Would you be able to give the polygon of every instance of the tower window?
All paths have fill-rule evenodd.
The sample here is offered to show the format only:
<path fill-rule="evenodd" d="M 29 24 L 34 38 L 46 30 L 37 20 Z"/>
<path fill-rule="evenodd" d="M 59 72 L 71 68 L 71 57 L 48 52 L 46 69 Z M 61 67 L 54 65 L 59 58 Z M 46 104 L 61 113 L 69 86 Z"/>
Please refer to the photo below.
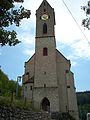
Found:
<path fill-rule="evenodd" d="M 47 24 L 45 22 L 43 25 L 43 34 L 47 34 Z"/>
<path fill-rule="evenodd" d="M 47 48 L 43 48 L 43 56 L 47 56 L 48 54 L 48 49 Z"/>

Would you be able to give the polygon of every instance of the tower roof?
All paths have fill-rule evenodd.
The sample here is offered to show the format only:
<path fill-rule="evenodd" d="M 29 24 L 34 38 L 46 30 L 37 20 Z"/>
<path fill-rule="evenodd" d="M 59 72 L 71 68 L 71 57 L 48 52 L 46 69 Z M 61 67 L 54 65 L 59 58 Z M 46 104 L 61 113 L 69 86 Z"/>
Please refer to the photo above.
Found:
<path fill-rule="evenodd" d="M 49 3 L 48 4 L 47 0 L 43 0 L 41 4 L 38 9 L 41 7 L 46 5 L 52 8 L 53 9 Z"/>

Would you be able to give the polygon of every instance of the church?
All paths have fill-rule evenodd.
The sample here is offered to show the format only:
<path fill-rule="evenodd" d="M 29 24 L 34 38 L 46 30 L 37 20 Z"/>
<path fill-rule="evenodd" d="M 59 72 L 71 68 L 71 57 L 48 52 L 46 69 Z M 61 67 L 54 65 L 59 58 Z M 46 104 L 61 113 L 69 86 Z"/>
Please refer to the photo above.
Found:
<path fill-rule="evenodd" d="M 78 115 L 78 111 L 76 95 L 74 81 L 74 75 L 72 71 L 70 70 L 71 66 L 70 60 L 69 60 L 62 55 L 56 48 L 55 29 L 55 14 L 54 10 L 46 0 L 43 0 L 41 4 L 37 10 L 36 11 L 36 27 L 35 46 L 35 54 L 26 62 L 25 63 L 25 72 L 23 76 L 23 97 L 27 100 L 32 102 L 34 108 L 42 110 L 42 111 L 57 112 L 57 111 L 63 113 L 68 112 L 76 119 L 74 120 L 79 120 Z"/>

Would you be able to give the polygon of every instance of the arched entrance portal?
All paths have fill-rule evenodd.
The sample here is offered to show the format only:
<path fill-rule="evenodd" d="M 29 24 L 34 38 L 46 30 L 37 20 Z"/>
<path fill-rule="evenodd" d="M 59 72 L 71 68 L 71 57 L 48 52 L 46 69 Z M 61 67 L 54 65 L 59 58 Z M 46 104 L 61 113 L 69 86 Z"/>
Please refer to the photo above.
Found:
<path fill-rule="evenodd" d="M 42 110 L 46 111 L 50 111 L 50 104 L 49 100 L 45 97 L 45 99 L 44 97 L 41 103 L 42 109 Z"/>

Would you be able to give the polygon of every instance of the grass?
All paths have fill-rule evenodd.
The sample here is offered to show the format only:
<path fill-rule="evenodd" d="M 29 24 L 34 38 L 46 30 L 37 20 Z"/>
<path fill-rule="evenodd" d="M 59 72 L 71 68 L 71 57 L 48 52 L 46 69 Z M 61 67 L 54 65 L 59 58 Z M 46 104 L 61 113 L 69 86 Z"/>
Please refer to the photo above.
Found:
<path fill-rule="evenodd" d="M 13 102 L 10 97 L 6 97 L 0 96 L 0 105 L 3 106 L 7 106 L 14 107 L 22 109 L 27 109 L 28 110 L 32 109 L 32 103 L 29 101 L 28 101 L 21 99 L 13 99 Z"/>

